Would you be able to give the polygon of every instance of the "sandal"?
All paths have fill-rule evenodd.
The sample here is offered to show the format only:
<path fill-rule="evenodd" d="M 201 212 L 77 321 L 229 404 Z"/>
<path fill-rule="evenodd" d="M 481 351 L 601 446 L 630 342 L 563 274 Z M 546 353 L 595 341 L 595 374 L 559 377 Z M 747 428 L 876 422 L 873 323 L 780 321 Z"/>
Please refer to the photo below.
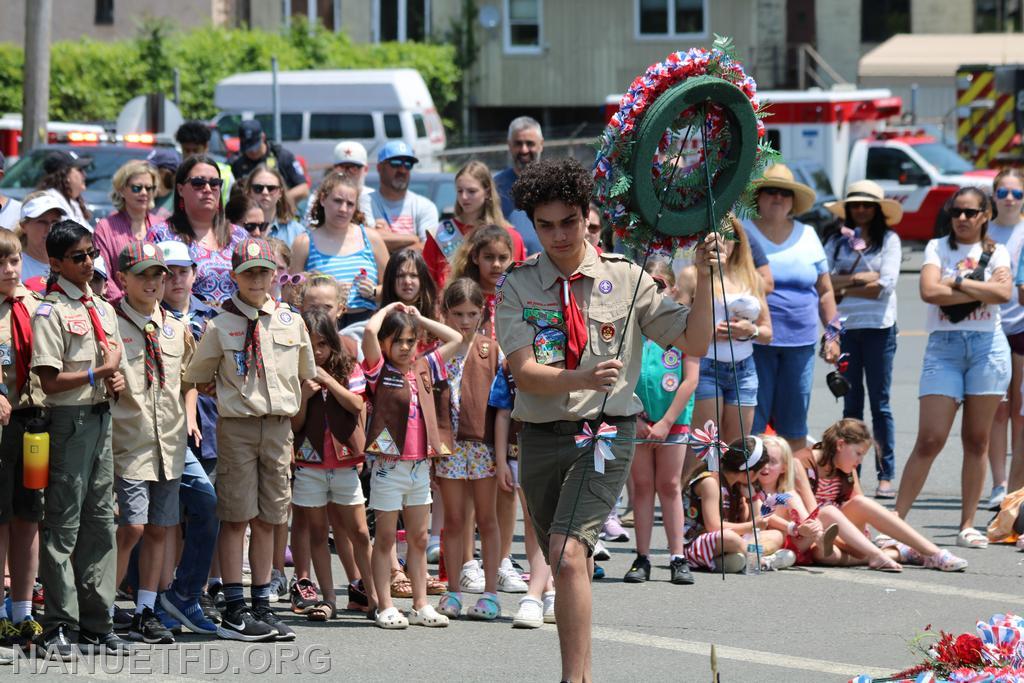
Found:
<path fill-rule="evenodd" d="M 827 557 L 832 555 L 834 550 L 834 543 L 839 532 L 838 524 L 831 524 L 823 533 L 821 542 L 823 554 Z"/>
<path fill-rule="evenodd" d="M 456 619 L 460 617 L 462 610 L 461 594 L 449 591 L 444 593 L 440 600 L 437 608 L 440 613 L 452 619 Z"/>
<path fill-rule="evenodd" d="M 317 622 L 326 622 L 336 617 L 336 608 L 334 603 L 326 600 L 321 600 L 307 612 L 307 620 Z"/>
<path fill-rule="evenodd" d="M 968 565 L 967 561 L 959 557 L 954 555 L 948 550 L 943 549 L 934 555 L 924 559 L 923 566 L 945 572 L 955 572 L 965 570 Z"/>
<path fill-rule="evenodd" d="M 409 613 L 408 622 L 409 624 L 435 628 L 440 627 L 446 627 L 450 624 L 448 617 L 438 613 L 432 605 L 428 604 L 418 610 L 412 608 Z"/>
<path fill-rule="evenodd" d="M 878 548 L 884 549 L 888 547 L 892 547 L 895 545 L 896 541 L 891 537 L 886 534 L 880 533 L 874 538 L 874 543 Z"/>
<path fill-rule="evenodd" d="M 485 620 L 489 621 L 494 620 L 501 616 L 501 611 L 500 604 L 497 599 L 497 595 L 493 593 L 484 593 L 478 600 L 475 605 L 468 610 L 468 615 L 470 619 L 477 620 Z"/>
<path fill-rule="evenodd" d="M 403 570 L 393 570 L 391 576 L 391 598 L 412 598 L 412 587 L 411 582 Z"/>
<path fill-rule="evenodd" d="M 896 498 L 897 493 L 890 483 L 884 488 L 879 484 L 876 488 L 874 496 L 877 499 L 891 500 Z"/>
<path fill-rule="evenodd" d="M 878 557 L 872 558 L 868 563 L 868 568 L 872 570 L 894 573 L 902 572 L 903 568 L 901 564 L 883 554 Z"/>
<path fill-rule="evenodd" d="M 409 621 L 397 608 L 393 606 L 381 612 L 376 612 L 375 623 L 378 627 L 385 629 L 406 629 L 409 625 Z"/>
<path fill-rule="evenodd" d="M 435 596 L 436 595 L 442 595 L 447 592 L 448 584 L 431 575 L 428 572 L 426 579 L 426 589 L 427 595 Z"/>
<path fill-rule="evenodd" d="M 972 527 L 961 530 L 957 536 L 956 544 L 960 547 L 979 549 L 983 549 L 988 547 L 988 540 L 986 536 L 976 529 Z"/>

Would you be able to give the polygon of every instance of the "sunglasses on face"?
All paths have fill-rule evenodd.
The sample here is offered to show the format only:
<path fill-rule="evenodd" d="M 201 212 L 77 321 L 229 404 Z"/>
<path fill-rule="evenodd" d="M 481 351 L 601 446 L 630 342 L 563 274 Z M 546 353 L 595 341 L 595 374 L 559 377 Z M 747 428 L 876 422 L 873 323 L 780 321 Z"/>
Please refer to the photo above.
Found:
<path fill-rule="evenodd" d="M 391 159 L 386 163 L 394 169 L 403 168 L 410 171 L 413 167 L 415 162 L 410 160 L 400 159 Z"/>
<path fill-rule="evenodd" d="M 1012 195 L 1013 199 L 1018 200 L 1018 201 L 1024 199 L 1024 190 L 1015 189 L 1011 190 L 1007 188 L 999 188 L 995 194 L 998 199 L 1003 200 Z"/>
<path fill-rule="evenodd" d="M 847 207 L 851 210 L 865 210 L 873 208 L 877 205 L 871 202 L 847 202 Z"/>
<path fill-rule="evenodd" d="M 95 261 L 95 259 L 99 257 L 101 253 L 99 250 L 94 248 L 90 250 L 66 255 L 65 258 L 71 261 L 75 264 L 82 264 L 88 259 Z"/>
<path fill-rule="evenodd" d="M 282 187 L 279 185 L 270 185 L 254 183 L 251 186 L 252 192 L 256 194 L 265 194 L 263 193 L 271 194 L 275 193 Z"/>
<path fill-rule="evenodd" d="M 306 280 L 305 276 L 301 273 L 292 274 L 284 273 L 276 277 L 277 283 L 280 286 L 289 285 L 293 285 L 293 286 L 301 284 Z"/>
<path fill-rule="evenodd" d="M 982 209 L 964 208 L 954 208 L 950 210 L 950 216 L 953 218 L 957 218 L 964 217 L 968 219 L 972 219 L 982 213 Z"/>
<path fill-rule="evenodd" d="M 241 225 L 245 230 L 251 234 L 257 232 L 261 232 L 261 233 L 267 229 L 270 223 L 264 222 L 248 222 Z"/>
<path fill-rule="evenodd" d="M 156 189 L 155 185 L 133 184 L 129 186 L 130 191 L 134 194 L 138 194 L 144 191 L 148 193 L 153 193 Z"/>
<path fill-rule="evenodd" d="M 215 191 L 219 190 L 223 184 L 223 180 L 220 178 L 208 178 L 196 176 L 188 179 L 187 182 L 194 190 L 199 191 L 208 186 Z"/>
<path fill-rule="evenodd" d="M 774 187 L 765 187 L 760 190 L 760 192 L 766 195 L 771 196 L 787 197 L 792 198 L 795 193 L 791 190 Z"/>

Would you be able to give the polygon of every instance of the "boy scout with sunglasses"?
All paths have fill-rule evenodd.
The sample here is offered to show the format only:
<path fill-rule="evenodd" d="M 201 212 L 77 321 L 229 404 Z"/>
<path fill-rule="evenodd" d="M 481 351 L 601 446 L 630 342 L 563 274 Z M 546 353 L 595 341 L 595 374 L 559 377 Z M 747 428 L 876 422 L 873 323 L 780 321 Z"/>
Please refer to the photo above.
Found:
<path fill-rule="evenodd" d="M 93 275 L 93 261 L 98 255 L 89 230 L 74 221 L 64 220 L 52 227 L 46 242 L 51 270 L 47 296 L 37 309 L 32 321 L 33 342 L 32 368 L 39 378 L 50 420 L 49 484 L 46 493 L 41 535 L 39 577 L 46 589 L 39 646 L 66 661 L 73 656 L 69 635 L 77 629 L 79 646 L 85 650 L 125 651 L 126 645 L 112 631 L 111 609 L 115 596 L 115 531 L 113 513 L 113 472 L 110 403 L 127 388 L 120 368 L 122 349 L 114 308 L 102 298 L 94 296 L 89 285 Z"/>

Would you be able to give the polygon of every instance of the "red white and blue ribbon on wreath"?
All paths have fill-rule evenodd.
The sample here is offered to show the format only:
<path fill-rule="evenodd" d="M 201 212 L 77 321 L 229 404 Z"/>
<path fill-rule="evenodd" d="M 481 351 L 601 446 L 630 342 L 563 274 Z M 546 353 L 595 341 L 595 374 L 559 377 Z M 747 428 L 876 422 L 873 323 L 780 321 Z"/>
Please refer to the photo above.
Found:
<path fill-rule="evenodd" d="M 605 461 L 616 459 L 612 452 L 611 442 L 618 437 L 618 428 L 602 422 L 595 433 L 588 422 L 584 422 L 582 432 L 575 435 L 575 443 L 578 448 L 586 448 L 596 441 L 594 452 L 594 470 L 599 474 L 605 474 Z"/>
<path fill-rule="evenodd" d="M 722 454 L 728 449 L 728 445 L 720 439 L 718 429 L 713 420 L 708 420 L 702 428 L 693 429 L 689 439 L 689 444 L 698 458 L 706 463 L 708 470 L 713 472 L 719 470 Z"/>

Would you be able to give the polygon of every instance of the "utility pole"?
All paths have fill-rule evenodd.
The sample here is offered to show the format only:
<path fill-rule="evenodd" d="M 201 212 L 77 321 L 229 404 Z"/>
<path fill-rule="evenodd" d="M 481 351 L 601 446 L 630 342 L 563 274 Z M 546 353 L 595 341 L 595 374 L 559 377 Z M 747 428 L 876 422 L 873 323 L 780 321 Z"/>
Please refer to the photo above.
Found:
<path fill-rule="evenodd" d="M 46 127 L 48 119 L 50 71 L 50 47 L 52 10 L 53 6 L 52 0 L 25 0 L 26 13 L 25 36 L 24 89 L 21 155 L 25 155 L 37 145 L 42 144 L 46 141 Z"/>

